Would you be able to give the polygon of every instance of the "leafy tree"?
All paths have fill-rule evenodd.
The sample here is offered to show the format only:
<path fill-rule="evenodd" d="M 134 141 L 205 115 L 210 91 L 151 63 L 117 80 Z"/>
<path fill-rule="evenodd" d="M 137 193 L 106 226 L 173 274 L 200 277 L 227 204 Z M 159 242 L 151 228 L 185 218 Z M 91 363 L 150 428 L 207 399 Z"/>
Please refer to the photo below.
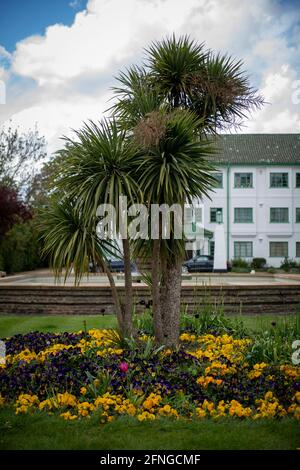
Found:
<path fill-rule="evenodd" d="M 37 226 L 39 230 L 40 235 L 43 239 L 43 254 L 49 258 L 50 265 L 54 270 L 56 276 L 59 277 L 64 273 L 65 280 L 74 269 L 75 283 L 78 284 L 83 274 L 87 272 L 89 261 L 99 264 L 107 274 L 110 284 L 118 321 L 121 329 L 124 329 L 123 320 L 123 314 L 114 280 L 106 264 L 106 256 L 112 252 L 113 246 L 109 241 L 99 239 L 96 232 L 97 220 L 94 214 L 87 220 L 82 206 L 76 204 L 76 199 L 65 197 L 59 200 L 53 198 L 50 205 L 45 209 L 40 210 Z"/>
<path fill-rule="evenodd" d="M 225 128 L 239 126 L 249 110 L 261 106 L 263 100 L 250 85 L 242 69 L 242 63 L 204 49 L 204 44 L 198 45 L 187 37 L 177 39 L 173 36 L 163 41 L 153 43 L 148 50 L 145 63 L 142 67 L 133 67 L 118 76 L 119 86 L 115 88 L 116 102 L 111 109 L 113 116 L 111 122 L 104 121 L 98 125 L 90 123 L 77 132 L 74 140 L 67 139 L 65 148 L 59 153 L 62 163 L 54 181 L 62 195 L 75 202 L 74 209 L 79 217 L 77 224 L 60 236 L 56 229 L 60 216 L 63 224 L 64 214 L 60 214 L 45 238 L 46 249 L 60 272 L 65 264 L 69 268 L 73 262 L 80 273 L 88 256 L 95 256 L 96 242 L 91 224 L 95 222 L 96 207 L 102 203 L 112 203 L 119 213 L 119 195 L 126 195 L 130 202 L 143 202 L 148 205 L 178 203 L 183 209 L 184 203 L 207 194 L 214 185 L 212 149 L 217 142 L 217 133 Z M 156 342 L 172 346 L 178 344 L 180 305 L 181 267 L 184 254 L 184 239 L 175 239 L 173 218 L 171 224 L 170 239 L 164 240 L 163 233 L 165 228 L 160 218 L 158 239 L 133 243 L 135 251 L 142 254 L 149 253 L 152 260 L 152 291 Z M 130 247 L 126 235 L 121 233 L 125 265 L 125 283 L 127 299 L 125 310 L 118 311 L 118 298 L 116 304 L 118 319 L 124 334 L 132 334 L 132 282 L 130 272 Z M 85 243 L 91 238 L 95 241 L 86 248 Z M 103 251 L 98 262 L 106 261 Z"/>
<path fill-rule="evenodd" d="M 58 153 L 62 163 L 54 183 L 63 191 L 67 193 L 69 198 L 77 202 L 77 207 L 80 206 L 86 225 L 90 226 L 90 221 L 94 219 L 97 208 L 100 204 L 111 204 L 116 210 L 116 230 L 122 241 L 124 260 L 126 298 L 124 304 L 120 302 L 121 310 L 120 325 L 124 334 L 129 336 L 133 334 L 132 312 L 133 308 L 133 301 L 130 246 L 127 231 L 120 233 L 119 216 L 122 210 L 119 206 L 119 196 L 127 196 L 129 202 L 134 203 L 140 196 L 140 191 L 133 172 L 136 162 L 137 152 L 130 142 L 125 139 L 125 132 L 119 130 L 116 121 L 104 121 L 99 125 L 91 123 L 86 125 L 80 130 L 76 132 L 76 140 L 66 139 L 66 147 Z M 63 245 L 52 244 L 54 256 L 62 249 Z"/>
<path fill-rule="evenodd" d="M 32 220 L 29 220 L 24 223 L 16 223 L 6 234 L 0 245 L 0 257 L 2 261 L 1 268 L 8 273 L 14 273 L 22 271 L 32 270 L 43 266 L 41 254 L 41 246 L 36 228 Z"/>
<path fill-rule="evenodd" d="M 20 221 L 25 221 L 31 218 L 32 214 L 28 206 L 23 203 L 20 199 L 16 191 L 10 187 L 4 186 L 0 186 L 0 240 L 3 239 L 4 235 L 11 229 L 14 224 Z"/>
<path fill-rule="evenodd" d="M 46 145 L 45 138 L 40 136 L 36 128 L 27 132 L 22 133 L 17 129 L 12 129 L 10 126 L 8 129 L 0 128 L 0 184 L 14 187 L 25 194 L 32 179 L 37 170 L 37 164 L 43 160 L 46 156 Z"/>
<path fill-rule="evenodd" d="M 144 172 L 139 181 L 147 203 L 178 202 L 182 204 L 193 197 L 207 194 L 209 187 L 213 188 L 213 179 L 208 172 L 212 169 L 203 157 L 208 154 L 207 149 L 200 147 L 223 129 L 239 127 L 249 111 L 262 105 L 264 101 L 250 85 L 247 75 L 242 71 L 242 62 L 204 49 L 204 44 L 199 45 L 185 36 L 178 39 L 174 36 L 160 42 L 154 42 L 146 52 L 146 61 L 142 67 L 133 67 L 118 76 L 119 86 L 114 89 L 118 102 L 111 108 L 121 127 L 127 130 L 128 135 L 134 135 L 140 143 Z M 153 309 L 157 342 L 173 345 L 178 343 L 180 306 L 181 265 L 183 258 L 183 241 L 174 240 L 174 232 L 169 241 L 164 241 L 161 236 L 152 242 L 152 281 Z M 174 121 L 171 117 L 176 110 Z"/>

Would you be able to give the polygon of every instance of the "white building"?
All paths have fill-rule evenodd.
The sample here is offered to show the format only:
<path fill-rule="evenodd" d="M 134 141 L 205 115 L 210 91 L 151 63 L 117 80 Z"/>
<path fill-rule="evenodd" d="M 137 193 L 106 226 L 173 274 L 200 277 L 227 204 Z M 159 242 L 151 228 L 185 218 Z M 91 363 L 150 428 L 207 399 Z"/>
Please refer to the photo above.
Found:
<path fill-rule="evenodd" d="M 213 157 L 217 169 L 216 176 L 219 182 L 218 187 L 211 194 L 211 200 L 204 198 L 203 220 L 205 229 L 213 233 L 217 222 L 217 211 L 221 212 L 225 230 L 227 259 L 241 258 L 248 260 L 259 257 L 265 258 L 268 265 L 278 267 L 286 256 L 300 262 L 300 134 L 239 134 L 237 135 L 222 135 L 217 142 L 219 150 L 217 155 Z M 214 238 L 207 238 L 203 252 L 213 254 L 214 248 Z"/>

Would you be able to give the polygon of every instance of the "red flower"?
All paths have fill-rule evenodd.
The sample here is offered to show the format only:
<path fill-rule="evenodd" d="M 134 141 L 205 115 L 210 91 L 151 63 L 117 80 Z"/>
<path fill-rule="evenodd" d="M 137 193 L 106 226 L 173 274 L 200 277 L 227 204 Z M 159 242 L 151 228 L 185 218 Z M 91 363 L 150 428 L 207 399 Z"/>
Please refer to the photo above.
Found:
<path fill-rule="evenodd" d="M 129 366 L 126 362 L 122 362 L 119 366 L 119 368 L 121 371 L 122 372 L 126 373 L 128 371 L 129 367 Z"/>

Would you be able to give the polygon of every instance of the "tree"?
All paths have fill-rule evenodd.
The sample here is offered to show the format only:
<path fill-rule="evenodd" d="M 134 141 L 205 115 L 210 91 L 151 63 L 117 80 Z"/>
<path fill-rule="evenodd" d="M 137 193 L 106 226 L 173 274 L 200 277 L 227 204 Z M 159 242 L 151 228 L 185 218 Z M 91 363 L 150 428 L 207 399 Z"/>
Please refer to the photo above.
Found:
<path fill-rule="evenodd" d="M 134 202 L 140 197 L 138 185 L 135 178 L 134 169 L 136 165 L 136 151 L 134 146 L 125 139 L 125 132 L 119 130 L 115 120 L 109 122 L 104 120 L 99 126 L 93 123 L 87 124 L 80 130 L 76 132 L 76 140 L 65 138 L 66 146 L 59 153 L 62 163 L 54 183 L 73 200 L 77 201 L 81 209 L 85 225 L 90 226 L 95 217 L 97 207 L 101 204 L 111 204 L 116 210 L 116 230 L 122 241 L 124 261 L 126 295 L 124 304 L 120 302 L 121 308 L 121 315 L 119 315 L 119 325 L 125 336 L 131 336 L 134 332 L 132 320 L 133 302 L 130 243 L 126 232 L 120 231 L 119 222 L 119 215 L 122 210 L 119 206 L 119 196 L 126 196 L 129 202 Z M 101 261 L 102 267 L 105 261 Z M 105 271 L 109 273 L 106 266 Z"/>
<path fill-rule="evenodd" d="M 82 272 L 87 256 L 95 257 L 96 239 L 92 227 L 98 205 L 105 203 L 113 204 L 119 215 L 122 210 L 119 206 L 119 196 L 124 195 L 132 202 L 143 202 L 149 207 L 153 204 L 179 204 L 182 209 L 185 203 L 206 195 L 214 185 L 212 151 L 217 133 L 226 127 L 239 126 L 249 110 L 262 104 L 262 98 L 250 87 L 247 77 L 242 70 L 242 63 L 206 50 L 187 37 L 177 39 L 173 37 L 152 44 L 147 52 L 147 59 L 143 67 L 133 67 L 119 76 L 119 87 L 114 89 L 117 100 L 112 108 L 113 118 L 98 125 L 93 123 L 87 124 L 76 134 L 76 140 L 66 139 L 66 146 L 59 153 L 62 163 L 54 183 L 60 190 L 63 197 L 76 202 L 74 208 L 78 224 L 59 236 L 55 228 L 65 216 L 60 213 L 45 240 L 53 264 L 60 272 L 65 264 L 68 272 L 72 263 L 78 272 Z M 175 219 L 170 222 L 170 238 L 165 240 L 163 236 L 165 228 L 160 217 L 158 239 L 134 241 L 135 250 L 141 253 L 150 253 L 152 260 L 152 289 L 155 332 L 157 343 L 172 346 L 177 345 L 179 334 L 181 267 L 184 254 L 184 239 L 175 237 Z M 117 298 L 116 306 L 119 323 L 125 335 L 132 334 L 132 282 L 130 270 L 130 245 L 126 234 L 118 228 L 122 238 L 125 268 L 125 285 L 127 300 L 124 308 L 119 309 Z M 105 266 L 105 256 L 103 251 L 97 260 Z M 94 241 L 86 248 L 85 243 L 91 237 Z"/>
<path fill-rule="evenodd" d="M 72 198 L 64 197 L 60 200 L 53 198 L 48 207 L 40 210 L 37 224 L 36 225 L 39 230 L 40 236 L 43 240 L 43 254 L 49 258 L 50 265 L 53 269 L 56 277 L 61 277 L 64 271 L 64 276 L 65 280 L 73 270 L 75 275 L 75 284 L 78 285 L 83 274 L 88 271 L 88 264 L 90 260 L 95 263 L 99 264 L 107 274 L 111 288 L 117 316 L 120 327 L 123 328 L 123 320 L 121 307 L 114 279 L 107 267 L 105 260 L 106 256 L 112 252 L 113 247 L 110 241 L 100 240 L 96 232 L 97 221 L 95 215 L 87 221 L 82 206 L 76 204 L 76 199 Z"/>
<path fill-rule="evenodd" d="M 12 129 L 10 126 L 6 131 L 3 127 L 0 131 L 0 184 L 13 187 L 23 193 L 25 197 L 29 186 L 32 179 L 37 170 L 37 166 L 46 156 L 46 147 L 45 138 L 40 136 L 36 128 L 27 132 L 22 133 L 17 129 Z"/>
<path fill-rule="evenodd" d="M 139 181 L 148 203 L 173 201 L 177 200 L 182 204 L 188 199 L 206 194 L 209 187 L 213 188 L 213 179 L 209 174 L 209 165 L 205 161 L 200 145 L 225 128 L 239 126 L 250 110 L 261 106 L 264 101 L 249 84 L 249 80 L 242 69 L 242 62 L 205 50 L 203 44 L 198 45 L 187 37 L 176 39 L 175 36 L 159 42 L 153 43 L 148 50 L 145 65 L 141 67 L 132 67 L 125 73 L 121 73 L 118 78 L 120 85 L 114 89 L 117 99 L 116 103 L 112 108 L 113 114 L 129 135 L 137 136 L 144 152 L 143 159 L 145 172 Z M 177 344 L 179 331 L 181 268 L 183 257 L 183 246 L 172 235 L 169 241 L 163 241 L 161 235 L 159 239 L 152 242 L 152 275 L 153 311 L 157 342 L 172 345 Z M 175 110 L 179 125 L 170 117 Z M 190 120 L 191 133 L 186 126 Z"/>
<path fill-rule="evenodd" d="M 33 216 L 28 206 L 22 202 L 18 196 L 17 192 L 13 189 L 9 187 L 5 186 L 0 186 L 0 242 L 6 233 L 11 229 L 13 225 L 19 222 L 28 220 Z"/>

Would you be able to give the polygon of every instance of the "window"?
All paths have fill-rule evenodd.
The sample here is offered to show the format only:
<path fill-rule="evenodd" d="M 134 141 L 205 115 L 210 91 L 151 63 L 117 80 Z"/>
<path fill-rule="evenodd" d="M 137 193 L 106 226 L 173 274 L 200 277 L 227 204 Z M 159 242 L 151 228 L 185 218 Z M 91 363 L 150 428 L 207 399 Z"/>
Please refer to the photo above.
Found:
<path fill-rule="evenodd" d="M 223 173 L 221 172 L 215 172 L 217 173 L 213 173 L 213 177 L 217 180 L 215 188 L 223 188 Z"/>
<path fill-rule="evenodd" d="M 223 209 L 221 208 L 211 208 L 210 211 L 210 222 L 212 223 L 216 223 L 217 221 L 217 212 L 220 212 L 221 214 L 221 222 L 223 222 Z"/>
<path fill-rule="evenodd" d="M 300 208 L 296 208 L 296 223 L 300 223 Z"/>
<path fill-rule="evenodd" d="M 234 258 L 238 258 L 236 259 L 243 258 L 251 258 L 253 255 L 253 244 L 252 242 L 244 241 L 237 241 L 235 242 L 234 243 Z"/>
<path fill-rule="evenodd" d="M 234 222 L 237 223 L 252 223 L 253 221 L 253 209 L 251 208 L 234 208 Z"/>
<path fill-rule="evenodd" d="M 300 173 L 296 173 L 296 188 L 300 188 Z"/>
<path fill-rule="evenodd" d="M 270 257 L 288 257 L 288 242 L 270 242 Z"/>
<path fill-rule="evenodd" d="M 270 208 L 270 223 L 288 223 L 289 221 L 289 209 L 287 208 Z"/>
<path fill-rule="evenodd" d="M 300 257 L 300 242 L 296 242 L 296 257 Z"/>
<path fill-rule="evenodd" d="M 273 188 L 287 188 L 288 186 L 288 173 L 270 173 L 270 187 Z"/>
<path fill-rule="evenodd" d="M 215 244 L 215 242 L 213 241 L 209 241 L 209 254 L 210 256 L 214 256 Z"/>
<path fill-rule="evenodd" d="M 234 176 L 234 187 L 237 188 L 252 188 L 253 186 L 253 174 L 251 173 L 235 173 Z"/>

